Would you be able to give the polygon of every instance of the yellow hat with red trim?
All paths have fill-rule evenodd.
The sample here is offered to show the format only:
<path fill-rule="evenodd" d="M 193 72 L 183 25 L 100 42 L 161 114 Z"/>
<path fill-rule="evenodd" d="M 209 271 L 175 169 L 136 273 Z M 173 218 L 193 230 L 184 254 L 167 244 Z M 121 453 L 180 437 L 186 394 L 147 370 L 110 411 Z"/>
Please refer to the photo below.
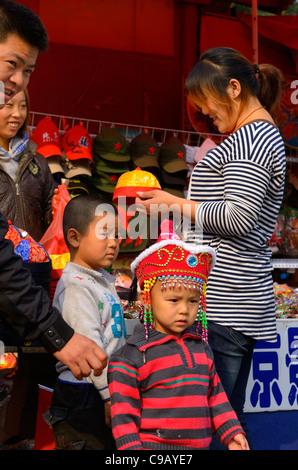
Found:
<path fill-rule="evenodd" d="M 128 172 L 123 173 L 119 178 L 113 195 L 113 199 L 114 203 L 119 197 L 133 198 L 137 197 L 137 191 L 149 191 L 157 189 L 161 191 L 161 187 L 159 182 L 155 175 L 147 171 L 142 170 L 141 168 L 137 167 L 136 169 Z"/>

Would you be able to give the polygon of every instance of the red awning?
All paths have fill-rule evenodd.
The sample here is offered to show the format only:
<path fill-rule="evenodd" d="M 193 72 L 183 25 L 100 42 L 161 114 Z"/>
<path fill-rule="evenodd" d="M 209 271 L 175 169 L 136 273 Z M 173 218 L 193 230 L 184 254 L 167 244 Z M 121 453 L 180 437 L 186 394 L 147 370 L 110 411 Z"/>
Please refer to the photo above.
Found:
<path fill-rule="evenodd" d="M 261 16 L 258 17 L 258 34 L 271 40 L 288 47 L 290 50 L 296 65 L 296 72 L 298 72 L 298 16 L 294 15 L 282 15 L 278 16 L 267 17 Z M 252 26 L 251 16 L 247 14 L 239 14 L 238 17 L 242 23 L 251 28 Z"/>
<path fill-rule="evenodd" d="M 288 47 L 298 50 L 298 16 L 294 15 L 281 15 L 277 16 L 258 16 L 258 30 L 259 34 L 272 40 L 282 44 Z M 240 21 L 251 28 L 252 24 L 251 15 L 245 14 L 237 14 Z"/>
<path fill-rule="evenodd" d="M 280 10 L 285 10 L 287 9 L 289 5 L 291 5 L 293 0 L 258 0 L 258 5 L 261 10 L 263 8 L 273 10 L 279 9 Z M 252 4 L 252 0 L 247 0 L 243 1 L 241 0 L 237 0 L 237 3 L 245 4 L 246 5 L 250 5 Z"/>
<path fill-rule="evenodd" d="M 275 65 L 280 68 L 285 75 L 294 76 L 297 71 L 297 58 L 296 54 L 298 43 L 298 16 L 290 16 L 260 17 L 259 15 L 258 20 L 259 46 L 259 63 L 270 63 Z M 249 14 L 239 14 L 239 17 L 235 18 L 227 16 L 211 14 L 201 14 L 200 42 L 200 52 L 213 47 L 223 46 L 236 48 L 251 60 L 253 59 L 252 52 L 252 16 Z"/>

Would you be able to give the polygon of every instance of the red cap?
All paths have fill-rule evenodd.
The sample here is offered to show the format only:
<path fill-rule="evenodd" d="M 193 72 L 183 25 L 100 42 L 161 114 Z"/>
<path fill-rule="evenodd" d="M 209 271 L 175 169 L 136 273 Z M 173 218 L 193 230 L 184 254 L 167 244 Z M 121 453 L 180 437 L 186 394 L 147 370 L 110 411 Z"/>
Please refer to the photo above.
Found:
<path fill-rule="evenodd" d="M 38 152 L 45 157 L 49 157 L 55 155 L 63 156 L 60 143 L 60 134 L 58 128 L 50 118 L 46 117 L 41 120 L 36 127 L 30 139 L 37 144 L 37 152 Z"/>
<path fill-rule="evenodd" d="M 92 150 L 93 142 L 91 137 L 83 126 L 80 124 L 73 127 L 66 132 L 63 137 L 61 142 L 61 146 L 69 160 L 86 159 L 93 161 L 92 154 Z"/>

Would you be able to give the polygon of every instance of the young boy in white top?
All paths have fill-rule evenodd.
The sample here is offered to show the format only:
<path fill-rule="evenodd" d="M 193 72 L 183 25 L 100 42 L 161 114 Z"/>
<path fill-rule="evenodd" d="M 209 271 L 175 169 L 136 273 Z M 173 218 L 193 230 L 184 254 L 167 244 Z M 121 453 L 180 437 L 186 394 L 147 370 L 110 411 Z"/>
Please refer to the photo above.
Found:
<path fill-rule="evenodd" d="M 119 242 L 117 236 L 117 216 L 112 204 L 94 196 L 77 196 L 66 205 L 63 221 L 64 237 L 70 252 L 70 260 L 64 269 L 57 286 L 53 303 L 62 313 L 64 319 L 78 332 L 92 339 L 109 355 L 125 343 L 125 327 L 121 302 L 115 287 L 115 279 L 104 268 L 110 268 L 119 251 Z M 108 387 L 106 369 L 99 378 L 92 373 L 87 379 L 79 382 L 64 364 L 58 362 L 57 369 L 59 376 L 53 394 L 51 406 L 48 413 L 48 422 L 52 427 L 57 449 L 92 449 L 105 450 L 115 448 L 110 427 L 110 397 Z"/>

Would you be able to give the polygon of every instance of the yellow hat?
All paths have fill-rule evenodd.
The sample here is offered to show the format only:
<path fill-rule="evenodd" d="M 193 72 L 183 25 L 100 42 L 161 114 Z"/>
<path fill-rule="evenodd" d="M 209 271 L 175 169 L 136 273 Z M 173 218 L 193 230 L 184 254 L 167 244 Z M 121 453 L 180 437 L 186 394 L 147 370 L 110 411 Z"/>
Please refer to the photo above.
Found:
<path fill-rule="evenodd" d="M 141 168 L 137 167 L 135 170 L 123 173 L 119 178 L 113 195 L 113 202 L 117 199 L 122 196 L 128 198 L 135 198 L 138 191 L 148 191 L 157 189 L 161 190 L 161 187 L 156 177 L 151 173 L 147 171 L 143 171 Z"/>

